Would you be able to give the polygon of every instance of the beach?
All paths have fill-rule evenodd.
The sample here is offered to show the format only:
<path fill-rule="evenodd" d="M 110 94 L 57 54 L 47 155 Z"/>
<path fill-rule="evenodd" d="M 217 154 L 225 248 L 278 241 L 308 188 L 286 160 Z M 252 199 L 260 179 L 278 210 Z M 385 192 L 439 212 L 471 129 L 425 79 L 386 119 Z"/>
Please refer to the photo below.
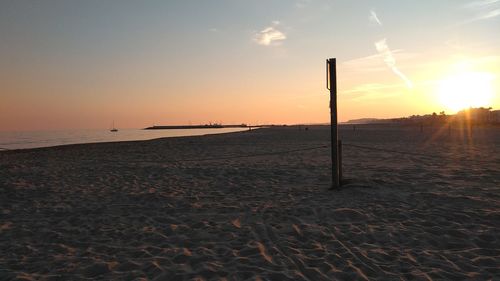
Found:
<path fill-rule="evenodd" d="M 496 128 L 476 128 L 470 132 L 411 127 L 358 125 L 342 127 L 338 133 L 343 142 L 343 171 L 347 183 L 337 190 L 331 190 L 330 131 L 328 126 L 294 126 L 265 128 L 235 133 L 138 141 L 73 145 L 0 152 L 0 280 L 361 280 L 500 280 L 500 130 Z"/>

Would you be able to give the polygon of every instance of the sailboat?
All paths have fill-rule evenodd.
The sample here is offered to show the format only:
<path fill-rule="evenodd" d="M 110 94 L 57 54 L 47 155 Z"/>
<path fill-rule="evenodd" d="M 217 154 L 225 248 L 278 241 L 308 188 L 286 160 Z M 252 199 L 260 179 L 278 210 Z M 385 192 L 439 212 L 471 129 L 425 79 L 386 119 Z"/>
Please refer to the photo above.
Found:
<path fill-rule="evenodd" d="M 118 132 L 118 128 L 117 130 L 114 125 L 114 121 L 113 119 L 112 128 L 111 130 L 110 128 L 110 132 Z"/>

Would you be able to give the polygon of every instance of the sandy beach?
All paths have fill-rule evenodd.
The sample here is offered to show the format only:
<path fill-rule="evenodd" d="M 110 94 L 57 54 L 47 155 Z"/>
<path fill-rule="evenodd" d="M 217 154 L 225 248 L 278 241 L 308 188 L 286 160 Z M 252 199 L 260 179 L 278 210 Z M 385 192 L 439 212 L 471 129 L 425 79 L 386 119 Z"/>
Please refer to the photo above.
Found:
<path fill-rule="evenodd" d="M 0 152 L 0 280 L 340 280 L 500 280 L 500 130 L 496 128 L 476 128 L 470 135 L 456 130 L 450 133 L 438 129 L 388 126 L 345 126 L 339 134 L 345 145 L 343 149 L 344 175 L 350 181 L 339 190 L 330 190 L 329 126 L 296 127 L 290 126 L 260 129 L 245 132 L 195 137 L 168 138 L 145 141 L 74 145 L 35 149 Z M 390 150 L 408 152 L 404 155 Z"/>

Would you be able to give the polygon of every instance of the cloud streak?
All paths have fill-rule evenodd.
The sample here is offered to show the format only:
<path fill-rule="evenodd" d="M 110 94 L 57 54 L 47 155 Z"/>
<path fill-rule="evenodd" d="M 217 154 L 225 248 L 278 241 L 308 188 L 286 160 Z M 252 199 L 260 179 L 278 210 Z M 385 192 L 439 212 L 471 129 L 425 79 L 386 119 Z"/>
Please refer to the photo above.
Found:
<path fill-rule="evenodd" d="M 265 28 L 254 35 L 254 40 L 257 44 L 265 46 L 269 46 L 278 45 L 282 43 L 286 38 L 286 34 L 279 30 L 277 28 L 280 23 L 279 21 L 273 21 L 271 26 Z"/>
<path fill-rule="evenodd" d="M 401 95 L 397 90 L 401 88 L 401 84 L 385 84 L 371 83 L 369 84 L 364 84 L 358 85 L 353 88 L 349 90 L 343 91 L 340 93 L 348 95 L 347 99 L 354 101 L 377 100 L 385 98 L 389 98 Z"/>
<path fill-rule="evenodd" d="M 297 2 L 296 0 L 295 7 L 299 9 L 300 9 L 304 8 L 310 4 L 311 0 L 298 0 Z"/>
<path fill-rule="evenodd" d="M 375 12 L 376 11 L 371 10 L 370 13 L 369 20 L 374 23 L 378 24 L 380 26 L 384 25 L 382 23 Z"/>
<path fill-rule="evenodd" d="M 463 8 L 475 11 L 477 15 L 475 17 L 468 20 L 464 23 L 469 23 L 494 18 L 500 16 L 500 0 L 483 0 L 479 1 L 475 1 L 467 4 L 463 6 Z"/>
<path fill-rule="evenodd" d="M 392 52 L 387 44 L 386 40 L 385 38 L 381 40 L 376 42 L 375 41 L 375 45 L 376 49 L 383 58 L 387 66 L 398 76 L 405 82 L 408 88 L 413 88 L 413 83 L 397 68 L 395 59 Z"/>
<path fill-rule="evenodd" d="M 500 2 L 500 0 L 483 0 L 481 1 L 476 1 L 469 3 L 465 4 L 464 7 L 467 8 L 483 8 Z"/>
<path fill-rule="evenodd" d="M 396 89 L 401 88 L 401 84 L 389 84 L 391 85 L 386 84 L 372 83 L 367 83 L 369 84 L 364 84 L 358 85 L 353 88 L 349 90 L 342 91 L 342 93 L 347 94 L 356 93 L 377 92 L 381 90 L 394 89 Z"/>
<path fill-rule="evenodd" d="M 500 15 L 500 8 L 498 9 L 492 10 L 487 12 L 483 14 L 477 18 L 475 19 L 477 20 L 481 20 L 488 19 L 496 17 Z"/>

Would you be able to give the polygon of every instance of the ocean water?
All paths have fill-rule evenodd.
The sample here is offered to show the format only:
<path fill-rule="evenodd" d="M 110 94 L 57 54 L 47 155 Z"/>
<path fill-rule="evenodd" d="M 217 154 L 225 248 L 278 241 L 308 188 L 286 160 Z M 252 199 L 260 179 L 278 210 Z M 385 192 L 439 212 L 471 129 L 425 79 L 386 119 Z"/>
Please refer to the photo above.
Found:
<path fill-rule="evenodd" d="M 208 129 L 183 129 L 161 130 L 121 129 L 117 132 L 111 132 L 108 130 L 68 130 L 46 131 L 29 131 L 7 132 L 0 132 L 0 151 L 5 150 L 33 148 L 45 147 L 70 144 L 107 142 L 123 141 L 144 140 L 167 137 L 190 136 L 235 132 L 249 130 L 245 128 L 221 128 L 215 129 L 212 128 Z"/>

